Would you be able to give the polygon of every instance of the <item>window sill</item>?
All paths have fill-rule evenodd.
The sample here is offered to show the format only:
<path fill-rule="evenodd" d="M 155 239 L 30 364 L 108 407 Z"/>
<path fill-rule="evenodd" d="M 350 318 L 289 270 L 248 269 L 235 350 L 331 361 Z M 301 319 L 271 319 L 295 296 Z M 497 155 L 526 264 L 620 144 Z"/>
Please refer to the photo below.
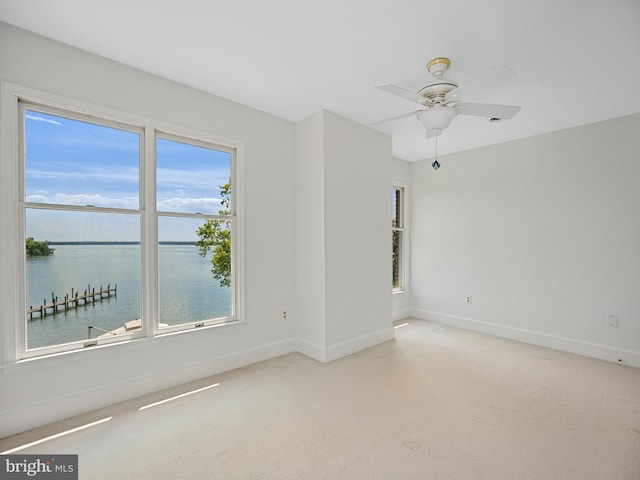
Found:
<path fill-rule="evenodd" d="M 246 320 L 239 320 L 231 322 L 216 324 L 164 333 L 158 333 L 152 337 L 141 337 L 125 339 L 121 341 L 101 344 L 95 346 L 45 354 L 21 359 L 11 363 L 0 365 L 0 373 L 5 374 L 13 374 L 41 368 L 45 365 L 49 367 L 78 361 L 82 362 L 90 356 L 94 358 L 102 356 L 117 355 L 125 348 L 131 350 L 147 348 L 153 342 L 166 341 L 170 338 L 198 333 L 202 335 L 204 331 L 222 330 L 226 331 L 235 330 L 246 326 Z"/>

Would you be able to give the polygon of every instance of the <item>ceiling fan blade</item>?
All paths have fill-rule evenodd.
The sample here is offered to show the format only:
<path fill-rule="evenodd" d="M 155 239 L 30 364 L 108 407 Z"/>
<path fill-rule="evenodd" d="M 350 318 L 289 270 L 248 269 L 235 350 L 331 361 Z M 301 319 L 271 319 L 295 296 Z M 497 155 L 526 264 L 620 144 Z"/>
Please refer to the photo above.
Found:
<path fill-rule="evenodd" d="M 452 90 L 445 95 L 445 99 L 451 102 L 458 101 L 462 98 L 467 98 L 490 88 L 499 83 L 515 76 L 516 75 L 514 71 L 504 66 L 499 65 L 491 68 L 480 74 L 466 83 Z"/>
<path fill-rule="evenodd" d="M 423 111 L 424 110 L 417 110 L 412 112 L 396 116 L 382 120 L 370 124 L 367 126 L 375 126 L 380 124 L 389 122 L 403 118 L 415 115 Z"/>
<path fill-rule="evenodd" d="M 454 108 L 459 114 L 468 115 L 481 116 L 493 119 L 498 119 L 503 120 L 512 118 L 521 110 L 520 106 L 499 105 L 493 104 L 472 103 L 460 102 L 455 105 Z"/>
<path fill-rule="evenodd" d="M 387 84 L 374 87 L 383 91 L 406 99 L 417 103 L 423 105 L 427 104 L 427 99 L 416 93 L 397 86 L 392 84 Z"/>

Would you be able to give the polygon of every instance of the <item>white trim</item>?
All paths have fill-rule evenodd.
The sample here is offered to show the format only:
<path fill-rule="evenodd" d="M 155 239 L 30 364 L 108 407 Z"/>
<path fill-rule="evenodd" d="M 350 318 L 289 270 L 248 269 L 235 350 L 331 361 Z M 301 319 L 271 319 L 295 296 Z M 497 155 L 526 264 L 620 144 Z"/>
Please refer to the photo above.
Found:
<path fill-rule="evenodd" d="M 239 148 L 243 146 L 244 142 L 215 134 L 209 132 L 188 127 L 184 127 L 141 115 L 128 112 L 74 99 L 5 81 L 0 81 L 1 87 L 10 103 L 19 99 L 31 103 L 46 105 L 87 115 L 94 115 L 106 120 L 115 122 L 119 125 L 126 124 L 133 126 L 152 126 L 157 130 L 164 132 L 170 132 L 176 135 L 206 142 L 219 144 L 233 148 Z M 3 95 L 3 105 L 5 99 Z"/>
<path fill-rule="evenodd" d="M 141 158 L 140 177 L 141 223 L 140 241 L 142 246 L 141 257 L 141 290 L 141 302 L 142 328 L 146 337 L 150 338 L 156 335 L 159 329 L 158 297 L 159 283 L 158 267 L 151 269 L 151 262 L 157 262 L 158 256 L 158 221 L 149 221 L 149 217 L 157 219 L 155 179 L 156 175 L 156 144 L 155 129 L 149 125 L 144 126 L 144 139 L 145 143 L 142 155 L 148 153 L 151 158 Z"/>
<path fill-rule="evenodd" d="M 6 363 L 15 359 L 17 354 L 19 333 L 17 329 L 17 323 L 12 320 L 19 317 L 21 309 L 20 268 L 20 257 L 14 253 L 20 251 L 20 221 L 18 213 L 19 183 L 19 162 L 8 160 L 18 158 L 18 103 L 12 85 L 5 82 L 0 82 L 0 210 L 3 216 L 3 227 L 0 231 L 0 296 L 0 319 L 3 325 L 0 326 L 4 338 L 0 342 L 0 361 Z M 17 228 L 7 228 L 8 224 Z"/>
<path fill-rule="evenodd" d="M 325 349 L 322 345 L 312 342 L 300 337 L 296 337 L 296 351 L 302 354 L 320 362 L 326 363 L 326 354 Z"/>
<path fill-rule="evenodd" d="M 32 370 L 38 370 L 45 367 L 52 368 L 62 367 L 73 361 L 80 355 L 89 355 L 100 358 L 122 354 L 124 350 L 119 349 L 134 350 L 143 350 L 148 348 L 156 342 L 163 341 L 170 341 L 167 339 L 196 334 L 195 329 L 184 329 L 179 331 L 169 332 L 149 338 L 144 337 L 130 338 L 120 342 L 105 343 L 86 349 L 75 349 L 22 359 L 18 361 L 0 365 L 0 373 L 5 374 L 10 374 Z M 246 326 L 246 322 L 237 322 L 222 323 L 204 327 L 197 330 L 203 332 L 214 329 L 220 331 L 232 331 Z"/>
<path fill-rule="evenodd" d="M 479 332 L 561 351 L 640 368 L 640 351 L 624 349 L 550 334 L 542 332 L 468 318 L 435 311 L 417 309 L 411 312 L 412 317 Z"/>
<path fill-rule="evenodd" d="M 325 347 L 302 338 L 298 337 L 296 340 L 296 348 L 298 352 L 323 363 L 327 363 L 363 350 L 394 339 L 395 337 L 395 330 L 391 324 L 389 327 L 373 332 L 345 341 Z"/>
<path fill-rule="evenodd" d="M 395 331 L 392 324 L 389 327 L 373 332 L 345 341 L 326 347 L 326 361 L 329 362 L 352 354 L 394 339 L 395 337 Z"/>
<path fill-rule="evenodd" d="M 235 231 L 232 232 L 232 276 L 233 282 L 232 301 L 232 305 L 235 310 L 231 313 L 238 322 L 246 322 L 245 309 L 245 282 L 246 278 L 245 269 L 245 217 L 244 213 L 245 203 L 245 177 L 244 144 L 240 143 L 235 143 L 235 154 L 233 164 L 233 171 L 235 186 L 232 186 L 232 213 L 235 218 L 234 224 Z"/>
<path fill-rule="evenodd" d="M 395 322 L 411 317 L 411 311 L 408 307 L 397 311 L 394 311 L 392 315 L 392 321 Z M 405 292 L 397 292 L 400 293 L 407 293 Z"/>

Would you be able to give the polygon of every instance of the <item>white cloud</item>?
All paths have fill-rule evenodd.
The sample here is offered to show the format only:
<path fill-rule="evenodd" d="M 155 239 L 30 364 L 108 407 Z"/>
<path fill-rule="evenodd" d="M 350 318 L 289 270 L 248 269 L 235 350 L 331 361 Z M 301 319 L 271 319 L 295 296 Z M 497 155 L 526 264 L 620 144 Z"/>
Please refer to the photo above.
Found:
<path fill-rule="evenodd" d="M 52 199 L 52 203 L 67 205 L 90 205 L 98 207 L 114 208 L 139 209 L 139 201 L 137 196 L 124 197 L 120 198 L 112 198 L 103 196 L 99 194 L 74 194 L 56 193 Z"/>
<path fill-rule="evenodd" d="M 172 212 L 180 212 L 217 214 L 221 206 L 219 198 L 184 198 L 175 197 L 171 198 L 159 200 L 157 208 L 161 211 Z"/>
<path fill-rule="evenodd" d="M 26 172 L 27 177 L 31 179 L 41 179 L 61 181 L 69 180 L 76 181 L 89 181 L 94 180 L 102 182 L 111 181 L 125 183 L 139 183 L 139 170 L 136 168 L 121 168 L 113 172 L 103 168 L 90 168 L 86 167 L 72 171 L 56 170 L 44 170 L 28 169 Z"/>
<path fill-rule="evenodd" d="M 158 168 L 156 174 L 158 185 L 164 188 L 186 188 L 191 190 L 195 188 L 211 191 L 218 191 L 220 186 L 226 183 L 229 178 L 229 171 L 224 169 L 182 170 L 178 169 Z"/>
<path fill-rule="evenodd" d="M 27 202 L 40 203 L 49 203 L 48 197 L 45 195 L 30 195 L 26 197 Z"/>
<path fill-rule="evenodd" d="M 137 210 L 139 207 L 139 200 L 137 196 L 110 197 L 99 194 L 80 194 L 56 193 L 51 196 L 42 191 L 37 194 L 29 195 L 26 201 L 35 203 L 85 206 L 89 205 L 97 207 L 130 209 Z M 167 212 L 217 214 L 221 208 L 221 199 L 204 197 L 202 198 L 178 197 L 174 197 L 158 200 L 157 210 Z"/>
<path fill-rule="evenodd" d="M 63 124 L 54 120 L 27 114 L 25 117 L 30 120 L 41 122 L 44 122 L 56 125 L 61 125 Z"/>

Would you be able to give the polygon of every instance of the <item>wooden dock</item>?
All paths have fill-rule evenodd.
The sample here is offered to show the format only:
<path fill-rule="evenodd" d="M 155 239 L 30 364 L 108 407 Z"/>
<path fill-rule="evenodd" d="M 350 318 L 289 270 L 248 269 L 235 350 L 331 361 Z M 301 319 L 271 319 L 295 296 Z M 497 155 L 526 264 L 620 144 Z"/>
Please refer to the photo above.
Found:
<path fill-rule="evenodd" d="M 38 314 L 40 318 L 50 315 L 54 315 L 59 312 L 66 311 L 83 305 L 86 306 L 106 298 L 117 295 L 117 284 L 111 287 L 109 283 L 105 289 L 101 286 L 97 289 L 89 285 L 82 295 L 79 291 L 71 290 L 71 294 L 66 294 L 63 299 L 59 299 L 52 291 L 51 300 L 44 299 L 42 305 L 36 307 L 30 306 L 26 312 L 30 320 L 34 318 L 34 314 Z"/>

